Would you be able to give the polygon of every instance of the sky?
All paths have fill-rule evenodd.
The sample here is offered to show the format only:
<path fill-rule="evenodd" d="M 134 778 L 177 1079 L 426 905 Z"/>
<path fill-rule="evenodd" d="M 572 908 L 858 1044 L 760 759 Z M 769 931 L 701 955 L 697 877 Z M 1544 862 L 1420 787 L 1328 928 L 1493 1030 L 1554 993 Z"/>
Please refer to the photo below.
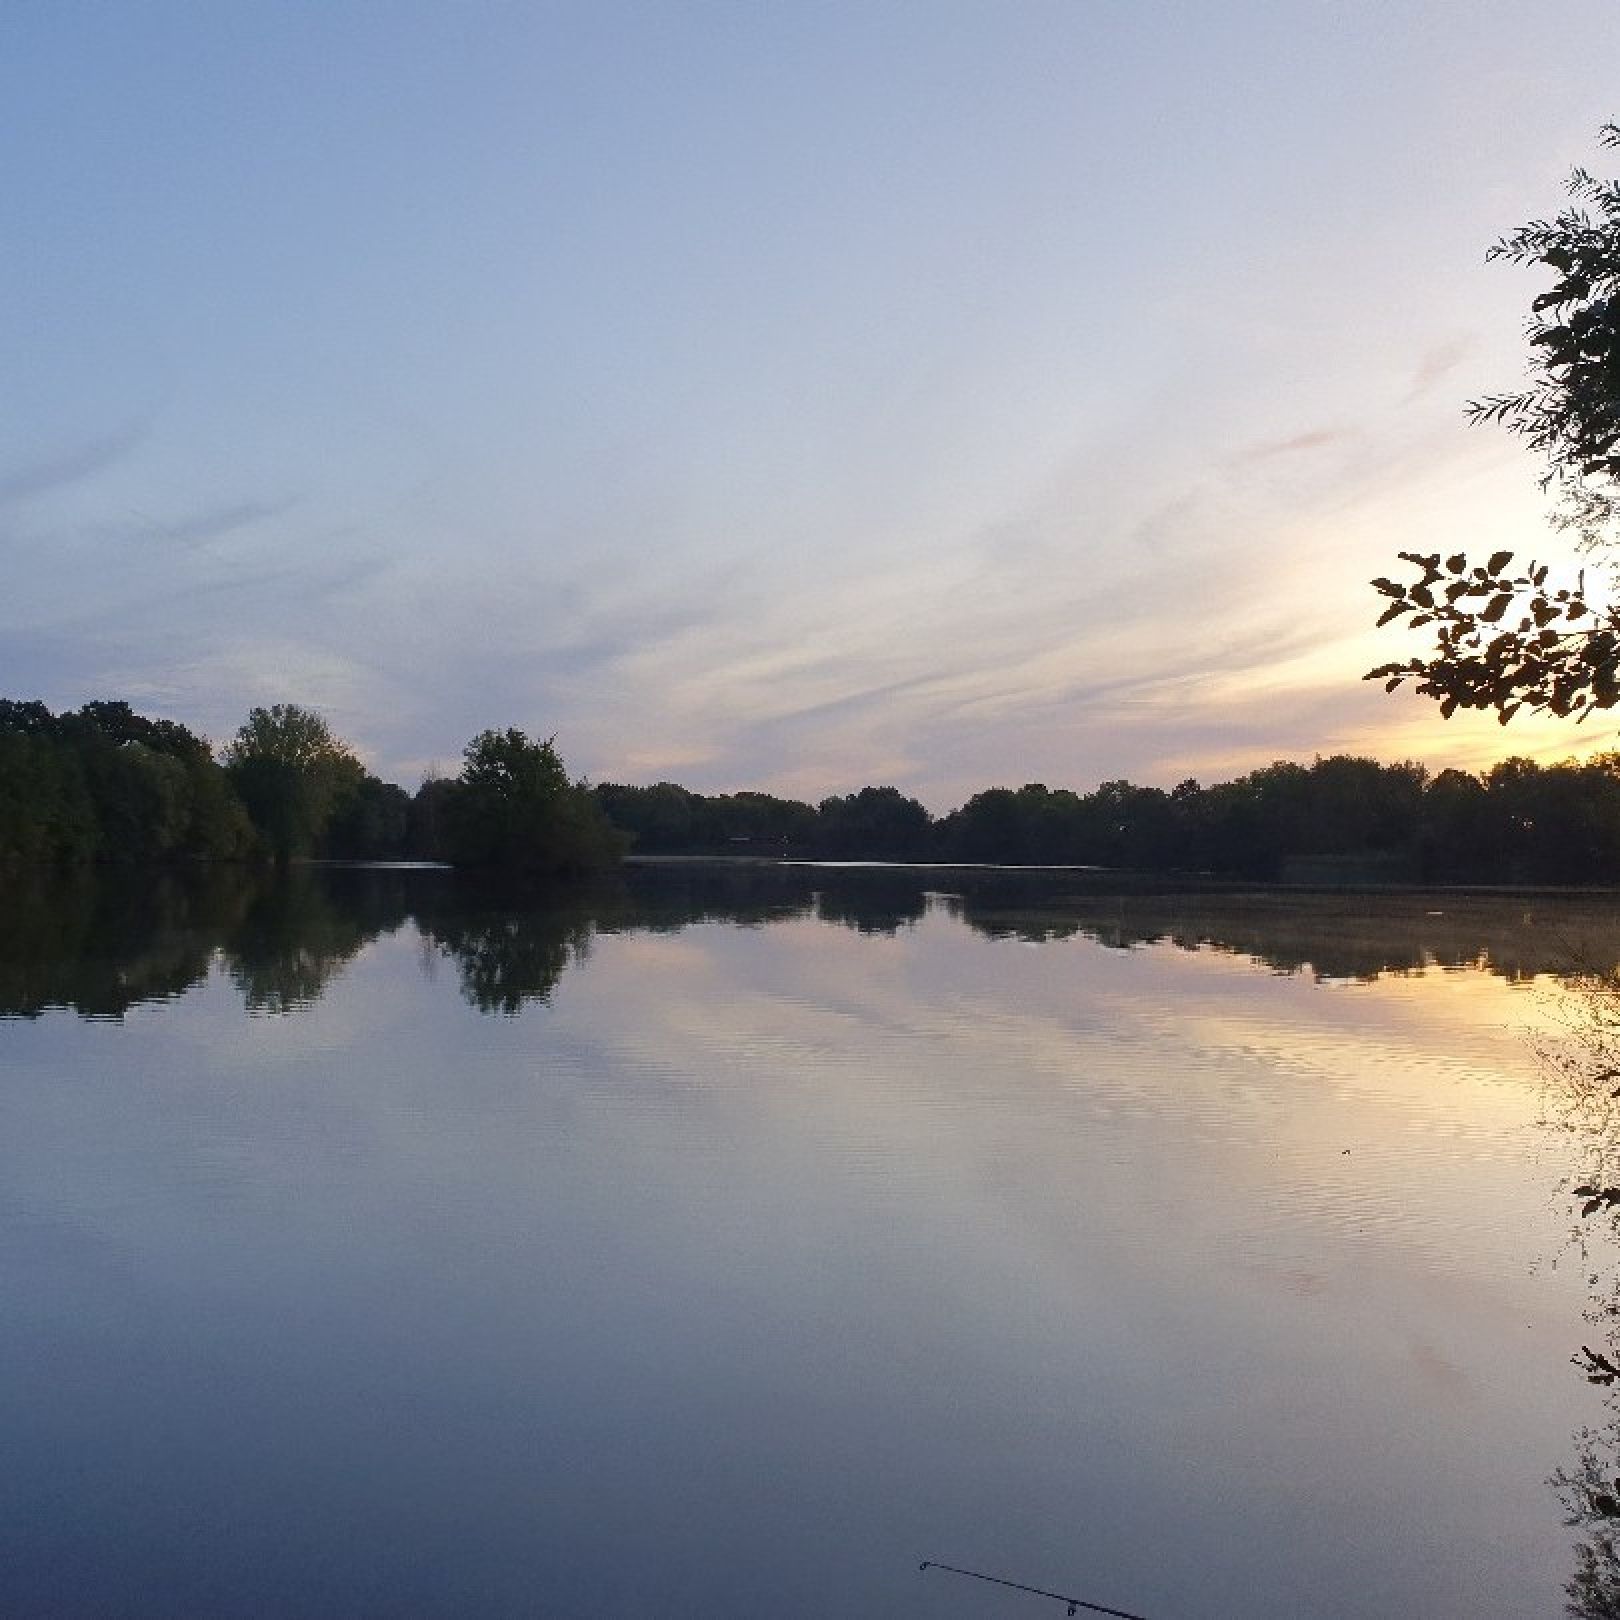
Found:
<path fill-rule="evenodd" d="M 890 782 L 943 810 L 990 783 L 1217 780 L 1271 761 L 1345 750 L 1475 767 L 1516 752 L 1547 759 L 1617 745 L 1613 726 L 1453 717 L 1359 677 L 1424 642 L 1371 625 L 1399 549 L 1509 549 L 1557 559 L 1533 458 L 1507 433 L 1467 425 L 1463 402 L 1519 379 L 1533 273 L 1483 264 L 1492 239 L 1558 204 L 1572 164 L 1601 165 L 1596 128 L 1619 113 L 1620 7 L 1603 3 L 1154 3 L 1150 0 L 804 0 L 795 4 L 17 4 L 0 19 L 0 692 L 63 707 L 115 695 L 225 741 L 255 703 L 314 706 L 378 773 L 411 787 L 488 725 L 551 735 L 576 775 L 812 796 Z"/>

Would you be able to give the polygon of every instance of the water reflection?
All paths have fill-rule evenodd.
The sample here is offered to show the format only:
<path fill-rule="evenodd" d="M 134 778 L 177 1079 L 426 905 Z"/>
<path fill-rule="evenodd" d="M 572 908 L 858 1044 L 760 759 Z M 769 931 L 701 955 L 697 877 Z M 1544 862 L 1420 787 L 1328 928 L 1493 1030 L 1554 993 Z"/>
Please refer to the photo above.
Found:
<path fill-rule="evenodd" d="M 1551 1481 L 1565 1512 L 1565 1524 L 1582 1532 L 1575 1548 L 1576 1567 L 1566 1586 L 1566 1612 L 1576 1620 L 1616 1620 L 1620 1615 L 1620 1551 L 1615 1540 L 1620 1527 L 1620 1426 L 1612 1423 L 1599 1431 L 1583 1430 L 1577 1437 L 1576 1459 L 1570 1467 L 1557 1471 Z"/>
<path fill-rule="evenodd" d="M 1583 1337 L 1581 1276 L 1531 1273 L 1562 1235 L 1538 1172 L 1535 1074 L 1509 1019 L 1537 1002 L 1506 982 L 1614 947 L 1603 906 L 1557 901 L 1052 893 L 1013 877 L 690 866 L 636 872 L 591 893 L 523 895 L 431 871 L 186 872 L 142 885 L 75 882 L 13 892 L 0 935 L 0 1008 L 37 1022 L 8 1028 L 0 1155 L 0 1430 L 17 1465 L 0 1488 L 0 1559 L 18 1612 L 118 1611 L 109 1590 L 162 1591 L 167 1612 L 970 1613 L 973 1596 L 914 1581 L 917 1551 L 1056 1584 L 1082 1579 L 1150 1614 L 1525 1614 L 1556 1608 L 1571 1565 L 1546 1479 L 1553 1466 L 1584 1547 L 1571 1613 L 1612 1613 L 1614 1438 L 1570 1433 L 1603 1402 L 1564 1363 Z M 1575 1141 L 1605 1141 L 1603 1099 L 1592 1089 Z M 179 997 L 119 1030 L 101 1020 Z M 1489 969 L 1401 978 L 1441 962 Z M 1367 990 L 1312 982 L 1392 976 Z"/>
<path fill-rule="evenodd" d="M 259 879 L 246 888 L 238 916 L 217 946 L 250 1014 L 284 1014 L 316 1001 L 331 981 L 371 940 L 398 929 L 408 914 L 408 900 L 396 875 L 383 871 L 364 873 L 360 881 L 334 886 L 308 868 L 291 870 L 280 880 Z"/>
<path fill-rule="evenodd" d="M 391 867 L 299 868 L 280 874 L 233 868 L 12 879 L 0 893 L 7 926 L 0 933 L 0 1017 L 34 1017 L 51 1007 L 115 1019 L 140 1003 L 169 999 L 198 987 L 219 962 L 252 1013 L 285 1014 L 310 1005 L 367 944 L 410 925 L 457 968 L 466 1000 L 483 1012 L 507 1014 L 546 1000 L 570 965 L 585 958 L 593 933 L 672 932 L 705 922 L 750 927 L 812 917 L 871 936 L 896 935 L 936 909 L 986 937 L 1039 943 L 1076 937 L 1122 951 L 1157 944 L 1244 956 L 1284 973 L 1359 982 L 1436 967 L 1480 969 L 1510 979 L 1600 974 L 1620 966 L 1620 916 L 1604 900 L 1552 895 L 1510 899 L 1478 895 L 1125 894 L 1054 892 L 1051 881 L 1007 873 L 950 874 L 951 890 L 918 871 L 692 864 L 630 869 L 622 879 L 584 892 L 535 892 L 469 880 L 445 871 Z"/>
<path fill-rule="evenodd" d="M 1011 900 L 992 891 L 964 895 L 953 903 L 966 924 L 994 936 L 1042 941 L 1079 935 L 1119 950 L 1167 942 L 1187 951 L 1210 949 L 1247 957 L 1287 974 L 1307 973 L 1319 979 L 1366 981 L 1433 968 L 1485 970 L 1516 982 L 1541 975 L 1565 976 L 1594 962 L 1620 963 L 1620 918 L 1607 900 L 1563 895 L 1525 897 L 1443 893 L 1310 894 L 1271 890 L 1247 894 L 1138 895 Z"/>
<path fill-rule="evenodd" d="M 481 1012 L 515 1014 L 528 1002 L 546 1003 L 566 968 L 586 959 L 593 930 L 608 902 L 603 897 L 553 896 L 545 906 L 515 909 L 509 896 L 503 898 L 486 891 L 449 890 L 435 903 L 415 913 L 418 928 L 458 967 L 463 997 Z"/>
<path fill-rule="evenodd" d="M 0 1014 L 30 1018 L 50 1007 L 68 1008 L 87 1018 L 117 1018 L 139 1003 L 174 998 L 204 981 L 220 942 L 233 935 L 250 900 L 251 887 L 239 872 L 161 873 L 135 878 L 126 873 L 79 873 L 56 880 L 14 880 L 2 893 L 5 926 L 0 929 Z"/>
<path fill-rule="evenodd" d="M 1620 971 L 1588 969 L 1570 979 L 1553 1009 L 1554 1029 L 1538 1043 L 1546 1084 L 1548 1123 L 1568 1138 L 1572 1167 L 1562 1187 L 1574 1201 L 1575 1223 L 1570 1239 L 1583 1267 L 1590 1294 L 1585 1312 L 1593 1337 L 1571 1357 L 1593 1389 L 1603 1391 L 1603 1418 L 1576 1432 L 1574 1461 L 1556 1471 L 1550 1481 L 1564 1511 L 1566 1524 L 1580 1533 L 1575 1549 L 1576 1567 L 1566 1586 L 1567 1612 L 1577 1620 L 1616 1620 L 1620 1615 Z"/>

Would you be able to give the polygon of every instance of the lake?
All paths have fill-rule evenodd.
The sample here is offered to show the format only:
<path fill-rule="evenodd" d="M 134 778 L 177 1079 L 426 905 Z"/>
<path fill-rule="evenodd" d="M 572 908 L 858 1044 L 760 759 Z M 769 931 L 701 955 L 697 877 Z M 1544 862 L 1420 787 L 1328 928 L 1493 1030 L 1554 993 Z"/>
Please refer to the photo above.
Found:
<path fill-rule="evenodd" d="M 1570 978 L 1620 963 L 1620 909 L 1610 898 L 1103 893 L 1061 876 L 695 866 L 635 870 L 598 893 L 523 897 L 431 870 L 327 869 L 22 883 L 0 892 L 0 1612 L 22 1615 L 1020 1616 L 1064 1613 L 1063 1605 L 917 1565 L 936 1559 L 1159 1619 L 1618 1614 L 1608 1483 L 1620 1469 L 1603 1367 L 1571 1360 L 1613 1344 L 1614 1222 L 1603 1208 L 1582 1221 L 1571 1186 L 1609 1164 L 1610 1004 Z"/>

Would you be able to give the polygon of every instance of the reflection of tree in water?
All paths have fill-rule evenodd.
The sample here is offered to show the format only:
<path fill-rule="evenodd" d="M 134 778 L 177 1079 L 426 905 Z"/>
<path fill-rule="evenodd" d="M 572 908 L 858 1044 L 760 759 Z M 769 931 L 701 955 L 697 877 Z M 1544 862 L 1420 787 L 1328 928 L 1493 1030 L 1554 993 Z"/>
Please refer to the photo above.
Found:
<path fill-rule="evenodd" d="M 807 868 L 763 863 L 730 864 L 694 862 L 628 869 L 619 896 L 619 902 L 602 920 L 603 931 L 633 928 L 659 932 L 674 931 L 699 922 L 725 921 L 747 928 L 808 915 L 813 907 L 816 884 Z"/>
<path fill-rule="evenodd" d="M 407 890 L 398 875 L 379 871 L 331 872 L 295 868 L 281 873 L 250 867 L 222 865 L 139 872 L 116 869 L 22 876 L 7 881 L 3 900 L 5 927 L 0 930 L 0 1016 L 33 1017 L 55 1006 L 89 1017 L 120 1017 L 134 1005 L 177 997 L 203 983 L 213 962 L 222 959 L 251 1012 L 283 1013 L 312 1002 L 367 941 L 398 928 L 409 914 Z"/>
<path fill-rule="evenodd" d="M 1112 950 L 1167 943 L 1186 951 L 1210 950 L 1248 957 L 1285 974 L 1311 972 L 1316 978 L 1370 981 L 1384 975 L 1413 973 L 1429 967 L 1482 969 L 1515 981 L 1541 974 L 1565 974 L 1576 955 L 1609 964 L 1620 963 L 1620 915 L 1604 900 L 1566 895 L 1489 896 L 1437 891 L 1377 893 L 1288 891 L 1068 894 L 1021 893 L 1015 883 L 984 882 L 959 886 L 950 908 L 969 926 L 992 937 L 1038 941 L 1084 936 Z"/>
<path fill-rule="evenodd" d="M 457 962 L 469 1001 L 486 1011 L 514 1011 L 527 1000 L 545 1000 L 568 963 L 582 959 L 592 927 L 636 925 L 619 890 L 562 900 L 543 891 L 498 896 L 447 873 L 373 868 L 292 867 L 278 872 L 250 867 L 220 866 L 157 872 L 93 871 L 10 879 L 4 893 L 5 928 L 0 931 L 0 1016 L 32 1017 L 57 1006 L 87 1017 L 120 1017 L 133 1005 L 178 996 L 204 982 L 214 961 L 222 961 L 251 1014 L 287 1014 L 313 1004 L 367 944 L 417 916 L 426 937 Z"/>
<path fill-rule="evenodd" d="M 408 897 L 398 873 L 383 869 L 327 872 L 297 867 L 263 877 L 240 921 L 224 945 L 231 975 L 251 1013 L 284 1014 L 318 1000 L 333 977 L 370 941 L 401 926 L 408 915 Z"/>
<path fill-rule="evenodd" d="M 1620 971 L 1591 972 L 1574 978 L 1552 1008 L 1560 1029 L 1537 1045 L 1544 1072 L 1547 1122 L 1568 1136 L 1576 1166 L 1565 1186 L 1579 1209 L 1573 1240 L 1581 1253 L 1591 1291 L 1585 1311 L 1594 1336 L 1572 1359 L 1590 1384 L 1605 1391 L 1606 1422 L 1577 1432 L 1573 1464 L 1556 1471 L 1550 1481 L 1564 1510 L 1566 1524 L 1581 1532 L 1575 1548 L 1576 1570 L 1566 1585 L 1567 1612 L 1577 1620 L 1620 1620 L 1620 1356 L 1620 1252 L 1615 1241 L 1620 1235 Z"/>
<path fill-rule="evenodd" d="M 1620 1620 L 1620 1550 L 1615 1543 L 1620 1527 L 1620 1426 L 1612 1422 L 1600 1431 L 1582 1430 L 1577 1437 L 1577 1456 L 1573 1467 L 1556 1471 L 1551 1481 L 1564 1508 L 1566 1524 L 1582 1533 L 1575 1546 L 1576 1569 L 1566 1584 L 1566 1611 L 1576 1620 Z"/>
<path fill-rule="evenodd" d="M 513 1015 L 530 1002 L 546 1003 L 566 968 L 586 959 L 596 914 L 589 902 L 560 903 L 555 895 L 526 906 L 450 903 L 417 913 L 418 926 L 458 967 L 463 997 L 480 1011 Z"/>
<path fill-rule="evenodd" d="M 1514 978 L 1565 972 L 1577 949 L 1599 965 L 1620 963 L 1620 913 L 1602 899 L 1544 895 L 1515 898 L 1444 893 L 1159 892 L 1091 892 L 1075 876 L 964 869 L 846 868 L 798 864 L 696 862 L 628 869 L 620 879 L 570 893 L 492 885 L 442 870 L 296 866 L 284 873 L 230 866 L 159 871 L 93 871 L 58 877 L 8 877 L 0 901 L 0 1015 L 31 1016 L 52 1005 L 115 1018 L 137 1002 L 177 995 L 202 982 L 217 955 L 225 962 L 251 1011 L 281 1013 L 311 1004 L 368 942 L 415 917 L 431 942 L 458 962 L 472 1004 L 497 1012 L 546 997 L 595 932 L 667 932 L 714 921 L 748 928 L 810 918 L 867 934 L 893 934 L 924 919 L 932 905 L 984 936 L 1032 941 L 1084 938 L 1117 950 L 1155 944 L 1239 954 L 1283 972 L 1362 980 L 1435 966 L 1471 966 Z"/>
<path fill-rule="evenodd" d="M 5 925 L 0 930 L 0 1017 L 35 1018 L 50 1007 L 67 1009 L 89 1018 L 120 1018 L 135 1004 L 178 997 L 204 980 L 221 941 L 241 914 L 249 891 L 242 872 L 231 869 L 188 868 L 149 874 L 124 871 L 26 874 L 9 879 L 4 894 Z"/>
<path fill-rule="evenodd" d="M 839 924 L 863 934 L 891 935 L 920 921 L 928 909 L 928 895 L 913 876 L 882 871 L 833 873 L 825 871 L 817 874 L 819 879 L 815 902 L 816 914 L 822 921 Z"/>
<path fill-rule="evenodd" d="M 457 965 L 465 998 L 481 1011 L 514 1014 L 529 1002 L 546 1002 L 565 970 L 586 960 L 593 934 L 638 931 L 671 932 L 699 923 L 719 921 L 749 928 L 811 915 L 867 933 L 892 933 L 924 916 L 928 895 L 915 877 L 761 865 L 701 866 L 696 863 L 631 874 L 627 882 L 576 889 L 518 890 L 462 878 L 439 887 L 414 908 L 418 927 Z"/>

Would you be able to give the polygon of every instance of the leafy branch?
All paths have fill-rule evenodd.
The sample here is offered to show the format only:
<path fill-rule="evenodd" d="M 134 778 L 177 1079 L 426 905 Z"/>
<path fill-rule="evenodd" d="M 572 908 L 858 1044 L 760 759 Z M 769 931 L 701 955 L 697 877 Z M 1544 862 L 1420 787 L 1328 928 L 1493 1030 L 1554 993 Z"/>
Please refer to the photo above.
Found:
<path fill-rule="evenodd" d="M 1532 353 L 1532 381 L 1526 389 L 1472 401 L 1467 408 L 1471 422 L 1500 423 L 1523 436 L 1549 460 L 1543 485 L 1593 478 L 1620 479 L 1620 223 L 1620 182 L 1602 182 L 1577 167 L 1565 186 L 1576 202 L 1549 220 L 1534 220 L 1493 244 L 1486 259 L 1522 266 L 1542 265 L 1554 271 L 1554 285 L 1533 300 L 1526 334 Z M 1599 142 L 1605 148 L 1620 148 L 1620 126 L 1608 124 L 1600 131 Z"/>
<path fill-rule="evenodd" d="M 1620 182 L 1600 180 L 1578 167 L 1565 185 L 1571 203 L 1550 219 L 1534 219 L 1492 245 L 1486 260 L 1550 269 L 1553 285 L 1533 299 L 1526 332 L 1530 350 L 1529 384 L 1521 390 L 1478 398 L 1466 407 L 1471 422 L 1499 424 L 1520 435 L 1545 458 L 1542 488 L 1557 487 L 1560 500 L 1551 525 L 1589 551 L 1610 545 L 1620 516 Z M 1514 554 L 1503 551 L 1479 568 L 1464 555 L 1401 553 L 1420 573 L 1415 581 L 1375 580 L 1372 585 L 1386 600 L 1379 625 L 1405 619 L 1411 628 L 1433 627 L 1436 639 L 1431 656 L 1382 665 L 1365 678 L 1384 680 L 1388 691 L 1405 684 L 1438 701 L 1443 717 L 1462 709 L 1493 710 L 1503 724 L 1522 708 L 1576 719 L 1620 704 L 1620 606 L 1593 607 L 1583 571 L 1573 586 L 1548 588 L 1548 569 L 1533 562 L 1523 572 L 1509 573 Z M 1620 150 L 1620 124 L 1610 123 L 1598 132 L 1602 148 Z"/>
<path fill-rule="evenodd" d="M 1399 557 L 1421 571 L 1417 579 L 1403 583 L 1380 577 L 1372 586 L 1389 600 L 1377 623 L 1381 626 L 1406 617 L 1410 629 L 1435 626 L 1436 650 L 1431 657 L 1381 665 L 1364 678 L 1383 680 L 1389 692 L 1408 682 L 1421 694 L 1437 699 L 1444 718 L 1459 709 L 1494 710 L 1503 725 L 1521 708 L 1575 718 L 1620 704 L 1620 608 L 1594 609 L 1586 595 L 1584 570 L 1573 586 L 1549 587 L 1549 569 L 1532 561 L 1523 572 L 1509 572 L 1514 553 L 1501 551 L 1481 566 L 1470 565 L 1466 556 L 1402 552 Z"/>

